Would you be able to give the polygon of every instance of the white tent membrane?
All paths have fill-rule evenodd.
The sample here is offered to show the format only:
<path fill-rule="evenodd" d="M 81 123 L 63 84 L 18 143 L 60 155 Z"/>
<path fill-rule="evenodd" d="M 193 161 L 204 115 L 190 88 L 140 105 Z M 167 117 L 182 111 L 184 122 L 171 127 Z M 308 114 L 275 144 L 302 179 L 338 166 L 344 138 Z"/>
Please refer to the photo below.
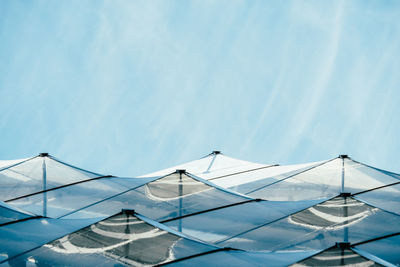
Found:
<path fill-rule="evenodd" d="M 282 166 L 275 164 L 261 164 L 240 160 L 226 156 L 219 151 L 214 151 L 203 158 L 182 164 L 169 168 L 141 176 L 142 177 L 148 177 L 165 175 L 174 171 L 177 169 L 185 169 L 186 171 L 206 180 L 212 181 L 216 185 L 226 188 L 230 188 L 236 191 L 236 187 L 240 185 L 245 184 L 262 179 L 269 178 L 273 179 L 280 175 L 284 177 L 294 171 L 313 166 L 322 162 L 315 162 L 303 164 L 287 165 Z"/>
<path fill-rule="evenodd" d="M 252 190 L 247 190 L 251 187 L 248 185 L 240 187 L 236 187 L 236 191 L 251 196 L 271 200 L 289 200 L 293 201 L 331 197 L 343 193 L 349 193 L 354 194 L 388 185 L 395 184 L 400 181 L 399 175 L 371 167 L 355 161 L 344 155 L 337 158 L 303 169 L 298 172 L 293 172 L 289 175 L 283 178 L 279 177 L 274 181 L 267 179 L 252 182 Z"/>
<path fill-rule="evenodd" d="M 72 166 L 44 153 L 32 158 L 9 161 L 0 161 L 0 185 L 4 185 L 0 208 L 0 264 L 6 266 L 19 266 L 23 264 L 31 266 L 94 266 L 186 265 L 273 266 L 388 266 L 400 264 L 400 235 L 399 175 L 360 163 L 344 155 L 331 160 L 286 166 L 257 164 L 228 157 L 217 151 L 204 158 L 137 178 L 124 178 L 98 174 Z M 122 208 L 128 210 L 130 214 L 121 213 Z M 148 230 L 139 230 L 144 224 Z"/>
<path fill-rule="evenodd" d="M 17 164 L 18 164 L 25 161 L 31 159 L 29 158 L 23 158 L 25 159 L 9 160 L 0 160 L 0 170 L 11 166 Z"/>
<path fill-rule="evenodd" d="M 143 176 L 162 176 L 172 172 L 178 169 L 184 169 L 193 174 L 200 177 L 205 178 L 205 179 L 222 175 L 245 171 L 262 168 L 269 167 L 273 165 L 268 165 L 255 163 L 232 158 L 224 155 L 219 151 L 214 151 L 203 158 L 182 164 L 162 170 L 145 175 Z"/>

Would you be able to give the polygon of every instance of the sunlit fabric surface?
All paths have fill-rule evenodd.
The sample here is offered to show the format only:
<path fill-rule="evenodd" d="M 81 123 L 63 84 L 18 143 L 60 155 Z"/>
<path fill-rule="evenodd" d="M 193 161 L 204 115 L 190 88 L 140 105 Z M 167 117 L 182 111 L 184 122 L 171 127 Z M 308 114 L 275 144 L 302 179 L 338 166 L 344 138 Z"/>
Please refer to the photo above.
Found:
<path fill-rule="evenodd" d="M 276 176 L 286 176 L 292 172 L 300 171 L 304 168 L 310 167 L 318 164 L 321 162 L 314 162 L 310 163 L 281 166 L 274 164 L 261 164 L 235 159 L 227 156 L 218 151 L 215 151 L 200 159 L 192 161 L 169 168 L 145 175 L 142 177 L 148 177 L 165 175 L 174 171 L 177 169 L 185 169 L 186 171 L 204 179 L 208 180 L 219 186 L 226 188 L 231 188 L 235 190 L 238 186 L 269 177 L 274 181 Z"/>
<path fill-rule="evenodd" d="M 243 184 L 235 188 L 238 192 L 246 194 L 253 197 L 263 198 L 268 200 L 291 201 L 332 197 L 342 192 L 357 193 L 393 183 L 400 182 L 398 175 L 371 167 L 354 161 L 348 158 L 339 158 L 308 167 L 282 175 L 259 180 L 248 184 Z"/>

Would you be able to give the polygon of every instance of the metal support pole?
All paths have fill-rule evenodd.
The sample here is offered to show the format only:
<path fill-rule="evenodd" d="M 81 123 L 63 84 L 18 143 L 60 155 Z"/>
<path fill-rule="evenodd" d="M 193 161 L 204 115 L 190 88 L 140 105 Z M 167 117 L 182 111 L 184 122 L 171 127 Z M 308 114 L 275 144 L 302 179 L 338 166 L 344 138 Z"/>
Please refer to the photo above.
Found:
<path fill-rule="evenodd" d="M 47 179 L 46 168 L 45 157 L 43 157 L 42 169 L 42 173 L 43 191 L 44 191 L 43 196 L 43 216 L 46 217 L 47 217 L 47 191 L 46 193 L 47 187 Z"/>
<path fill-rule="evenodd" d="M 345 221 L 346 225 L 344 229 L 344 242 L 347 243 L 348 243 L 348 227 L 347 225 L 349 221 L 347 220 Z M 344 200 L 344 215 L 347 219 L 348 217 L 348 209 L 347 202 L 347 198 L 345 195 Z"/>
<path fill-rule="evenodd" d="M 180 174 L 179 181 L 179 217 L 183 216 L 182 215 L 182 204 L 183 198 L 182 200 L 183 191 L 182 178 L 182 174 L 180 171 L 179 176 Z M 182 231 L 182 219 L 179 219 L 179 224 L 178 229 L 181 233 Z"/>
<path fill-rule="evenodd" d="M 345 261 L 345 249 L 343 248 L 341 248 L 341 254 L 340 265 L 342 266 L 346 266 Z"/>
<path fill-rule="evenodd" d="M 131 231 L 130 233 L 130 225 L 129 223 L 130 215 L 127 211 L 126 216 L 126 221 L 125 234 L 130 235 Z M 125 245 L 125 256 L 129 255 L 130 249 L 130 242 Z"/>
<path fill-rule="evenodd" d="M 344 168 L 344 157 L 340 157 L 342 158 L 342 175 L 341 179 L 342 177 L 341 182 L 341 193 L 344 193 L 344 177 L 345 173 Z"/>
<path fill-rule="evenodd" d="M 348 159 L 348 156 L 346 155 L 341 155 L 338 157 L 342 159 L 342 167 L 341 192 L 340 196 L 342 196 L 344 201 L 344 215 L 347 219 L 348 218 L 348 214 L 347 197 L 351 197 L 351 193 L 349 192 L 345 192 L 344 183 L 345 185 L 345 171 L 344 162 L 347 157 Z M 347 225 L 349 221 L 347 220 L 345 221 L 344 234 L 344 242 L 347 243 L 348 243 L 348 232 L 349 230 Z"/>
<path fill-rule="evenodd" d="M 218 155 L 222 153 L 219 151 L 214 151 L 210 154 L 214 156 L 213 157 L 207 169 L 204 173 L 209 173 L 212 166 L 217 156 Z"/>

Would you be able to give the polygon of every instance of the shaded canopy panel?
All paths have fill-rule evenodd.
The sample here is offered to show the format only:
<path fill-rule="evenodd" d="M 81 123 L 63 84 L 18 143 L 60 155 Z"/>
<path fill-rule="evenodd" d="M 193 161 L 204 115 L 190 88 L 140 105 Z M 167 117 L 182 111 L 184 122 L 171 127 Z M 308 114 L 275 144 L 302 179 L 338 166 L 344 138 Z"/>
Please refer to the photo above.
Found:
<path fill-rule="evenodd" d="M 166 264 L 166 266 L 208 266 L 212 265 L 217 266 L 265 266 L 274 266 L 278 267 L 282 266 L 287 266 L 293 263 L 316 253 L 316 251 L 305 251 L 268 253 L 264 252 L 255 252 L 239 251 L 231 250 L 229 251 L 216 251 L 216 252 L 198 256 L 183 260 Z"/>
<path fill-rule="evenodd" d="M 380 208 L 387 211 L 395 213 L 400 215 L 400 180 L 399 183 L 394 185 L 390 186 L 383 187 L 375 190 L 369 191 L 359 194 L 357 195 L 353 197 L 369 204 Z"/>
<path fill-rule="evenodd" d="M 133 211 L 125 211 L 64 236 L 17 257 L 12 260 L 12 264 L 22 265 L 29 261 L 34 266 L 105 266 L 128 265 L 136 266 L 139 265 L 152 265 L 166 263 L 173 260 L 214 250 L 219 248 L 189 239 L 181 234 L 168 229 L 139 215 L 135 215 Z"/>
<path fill-rule="evenodd" d="M 76 220 L 63 220 L 44 218 L 32 218 L 32 219 L 20 221 L 15 221 L 11 224 L 4 225 L 0 227 L 0 264 L 8 259 L 47 243 L 62 236 L 70 233 L 89 225 L 103 218 Z"/>
<path fill-rule="evenodd" d="M 217 243 L 241 233 L 254 229 L 278 219 L 282 218 L 319 203 L 320 201 L 279 202 L 270 201 L 260 201 L 256 202 L 250 202 L 193 215 L 185 217 L 161 222 L 174 229 L 182 231 L 182 232 L 195 237 L 206 242 Z"/>
<path fill-rule="evenodd" d="M 32 217 L 33 215 L 19 209 L 12 207 L 1 201 L 0 202 L 0 226 L 14 222 L 20 220 L 26 219 Z"/>
<path fill-rule="evenodd" d="M 249 201 L 251 198 L 233 193 L 187 173 L 175 173 L 159 178 L 143 178 L 137 179 L 106 177 L 56 189 L 7 202 L 11 205 L 22 208 L 38 215 L 56 218 L 87 218 L 109 216 L 116 213 L 122 208 L 133 208 L 142 214 L 156 220 L 162 220 L 176 217 L 217 207 Z"/>
<path fill-rule="evenodd" d="M 224 246 L 228 246 L 248 250 L 289 250 L 298 249 L 302 250 L 315 249 L 324 249 L 330 247 L 337 242 L 345 242 L 356 243 L 381 236 L 399 232 L 400 228 L 400 216 L 394 215 L 356 200 L 350 197 L 337 197 L 281 219 L 235 236 L 217 244 Z M 383 223 L 390 222 L 390 224 Z"/>
<path fill-rule="evenodd" d="M 178 173 L 176 172 L 116 196 L 67 214 L 64 218 L 80 218 L 97 214 L 107 215 L 111 212 L 114 212 L 122 208 L 133 208 L 140 213 L 152 219 L 157 221 L 169 219 L 213 208 L 251 200 L 251 198 L 236 194 L 217 187 L 199 178 L 187 173 Z"/>
<path fill-rule="evenodd" d="M 350 266 L 348 267 L 355 266 L 384 266 L 370 259 L 366 258 L 355 252 L 350 248 L 343 248 L 335 246 L 313 256 L 303 260 L 295 264 L 290 265 L 294 267 L 309 266 Z"/>
<path fill-rule="evenodd" d="M 380 238 L 356 245 L 355 248 L 369 253 L 370 254 L 397 266 L 400 266 L 400 233 L 396 233 L 395 235 L 387 236 L 389 237 Z"/>
<path fill-rule="evenodd" d="M 44 192 L 39 192 L 33 195 L 12 200 L 6 202 L 14 207 L 18 207 L 31 212 L 37 215 L 57 218 L 82 208 L 104 200 L 135 188 L 155 179 L 156 178 L 144 178 L 140 179 L 130 178 L 105 177 L 97 179 L 85 181 L 62 187 L 50 189 Z M 95 217 L 108 216 L 112 214 L 92 214 L 92 216 L 85 216 L 88 217 Z"/>

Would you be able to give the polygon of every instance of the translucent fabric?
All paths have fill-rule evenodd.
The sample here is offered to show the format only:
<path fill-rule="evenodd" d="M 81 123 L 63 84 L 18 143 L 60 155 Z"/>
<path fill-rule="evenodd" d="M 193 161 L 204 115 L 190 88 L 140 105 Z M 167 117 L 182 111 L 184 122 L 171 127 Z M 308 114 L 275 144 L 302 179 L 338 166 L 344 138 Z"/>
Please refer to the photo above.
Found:
<path fill-rule="evenodd" d="M 192 213 L 201 211 L 248 200 L 247 198 L 227 192 L 200 182 L 187 176 L 179 183 L 179 175 L 173 174 L 114 197 L 68 214 L 65 218 L 81 218 L 97 216 L 109 216 L 116 213 L 122 208 L 134 209 L 139 213 L 158 221 L 177 217 Z"/>
<path fill-rule="evenodd" d="M 267 199 L 265 200 L 286 201 L 294 201 L 315 199 L 328 198 L 339 194 L 341 191 L 342 159 L 335 159 L 309 170 L 290 177 L 290 178 L 279 181 L 275 183 L 260 187 L 260 188 L 247 192 L 248 195 L 253 197 Z"/>
<path fill-rule="evenodd" d="M 236 160 L 214 152 L 203 159 L 173 169 L 193 169 L 200 177 L 181 171 L 160 177 L 130 178 L 106 177 L 71 166 L 45 154 L 25 160 L 5 163 L 0 169 L 0 198 L 4 198 L 4 202 L 0 202 L 0 266 L 108 266 L 168 264 L 175 265 L 268 266 L 309 265 L 330 266 L 392 264 L 400 265 L 400 238 L 400 191 L 400 175 L 358 163 L 344 156 L 332 160 L 292 166 L 271 166 Z M 252 197 L 230 191 L 232 187 Z M 229 190 L 212 183 L 217 182 Z M 258 200 L 251 197 L 264 198 L 268 200 Z M 345 243 L 334 247 L 336 242 Z"/>
<path fill-rule="evenodd" d="M 163 178 L 149 183 L 145 185 L 145 191 L 147 196 L 151 199 L 159 200 L 163 201 L 177 199 L 189 195 L 194 194 L 211 189 L 213 188 L 208 185 L 194 179 L 184 174 L 174 173 Z"/>
<path fill-rule="evenodd" d="M 17 221 L 22 219 L 26 219 L 27 218 L 32 217 L 32 215 L 19 210 L 13 208 L 3 202 L 0 201 L 0 226 L 1 226 L 8 223 Z"/>
<path fill-rule="evenodd" d="M 175 259 L 190 256 L 196 254 L 205 252 L 217 249 L 215 247 L 187 239 L 181 236 L 157 227 L 138 218 L 129 212 L 123 212 L 58 239 L 32 251 L 28 252 L 14 260 L 14 264 L 23 264 L 27 261 L 31 262 L 35 266 L 114 266 L 119 264 L 135 266 L 142 265 L 152 265 L 166 263 Z"/>
<path fill-rule="evenodd" d="M 40 219 L 32 219 L 5 225 L 0 227 L 0 264 L 8 259 L 42 245 L 70 233 L 94 223 L 101 219 L 74 220 Z"/>
<path fill-rule="evenodd" d="M 157 179 L 160 177 L 155 177 L 137 178 L 119 177 L 110 177 L 109 180 L 120 185 L 124 186 L 124 187 L 132 189 Z"/>
<path fill-rule="evenodd" d="M 231 188 L 238 192 L 247 194 L 253 197 L 262 198 L 269 200 L 296 200 L 313 199 L 331 197 L 342 192 L 355 193 L 393 183 L 399 182 L 399 175 L 371 167 L 354 161 L 348 158 L 338 158 L 331 161 L 297 170 L 277 176 L 246 183 Z"/>
<path fill-rule="evenodd" d="M 184 169 L 188 172 L 200 177 L 208 180 L 219 176 L 228 175 L 234 173 L 252 170 L 265 167 L 271 165 L 260 164 L 237 159 L 226 156 L 220 153 L 218 154 L 212 153 L 207 156 L 200 159 L 189 162 L 169 168 L 159 171 L 142 176 L 143 177 L 150 177 L 166 175 L 173 172 L 178 169 Z"/>
<path fill-rule="evenodd" d="M 359 194 L 354 197 L 369 204 L 380 208 L 384 210 L 392 212 L 400 215 L 400 184 L 396 184 L 398 185 L 394 185 Z"/>
<path fill-rule="evenodd" d="M 237 185 L 229 188 L 235 191 L 240 193 L 247 194 L 250 192 L 256 191 L 259 189 L 286 178 L 307 170 L 323 163 L 324 162 L 316 162 L 318 163 L 307 164 L 282 166 L 278 166 L 262 169 L 257 170 L 252 172 L 244 173 L 236 175 L 228 176 L 227 179 L 240 179 L 243 181 Z M 217 182 L 221 182 L 219 178 Z"/>
<path fill-rule="evenodd" d="M 9 204 L 23 209 L 38 215 L 56 218 L 96 202 L 104 200 L 106 198 L 114 196 L 122 192 L 131 189 L 116 182 L 114 178 L 106 177 L 108 178 L 103 178 L 80 183 L 41 193 L 12 201 L 6 202 Z M 103 215 L 94 214 L 96 215 L 89 217 L 99 217 Z"/>
<path fill-rule="evenodd" d="M 47 179 L 50 184 L 54 183 L 56 185 L 73 183 L 74 182 L 86 180 L 92 178 L 99 177 L 105 175 L 92 172 L 76 167 L 70 165 L 52 157 L 44 157 L 45 159 L 46 167 Z"/>
<path fill-rule="evenodd" d="M 212 154 L 207 157 L 211 159 L 210 163 L 205 170 L 201 173 L 205 175 L 213 173 L 212 175 L 208 175 L 206 178 L 210 179 L 210 178 L 223 175 L 230 173 L 238 172 L 262 167 L 267 165 L 237 159 L 226 156 L 222 154 Z"/>
<path fill-rule="evenodd" d="M 25 159 L 9 160 L 0 160 L 0 172 L 3 169 L 8 167 L 12 165 L 18 164 L 27 160 L 32 159 L 30 158 L 23 158 Z"/>
<path fill-rule="evenodd" d="M 262 201 L 258 202 L 250 202 L 203 213 L 196 215 L 190 216 L 180 219 L 176 219 L 165 223 L 167 226 L 204 241 L 215 243 L 246 231 L 262 226 L 262 225 L 309 207 L 315 205 L 317 201 L 283 202 Z"/>
<path fill-rule="evenodd" d="M 43 168 L 42 166 L 43 162 L 43 158 L 36 157 L 31 159 L 20 164 L 10 168 L 4 169 L 0 172 L 0 196 L 2 201 L 23 195 L 43 190 Z"/>
<path fill-rule="evenodd" d="M 374 168 L 368 166 L 354 161 L 345 157 L 344 162 L 344 178 L 344 185 L 345 191 L 353 194 L 359 192 L 398 182 L 400 182 L 400 179 L 394 174 Z"/>
<path fill-rule="evenodd" d="M 249 250 L 264 250 L 273 251 L 277 250 L 310 249 L 322 249 L 330 247 L 337 242 L 346 242 L 355 243 L 385 235 L 395 233 L 400 231 L 400 217 L 365 204 L 351 198 L 341 197 L 337 197 L 282 219 L 250 231 L 245 232 L 223 242 L 217 243 L 220 245 Z M 390 224 L 382 223 L 383 222 L 390 222 Z"/>
<path fill-rule="evenodd" d="M 237 186 L 269 177 L 274 177 L 288 173 L 318 164 L 323 162 L 317 162 L 302 164 L 280 166 L 255 163 L 236 159 L 220 154 L 211 154 L 203 158 L 156 172 L 145 175 L 143 177 L 159 176 L 168 174 L 178 169 L 184 169 L 189 172 L 194 174 L 199 177 L 211 181 L 215 184 L 224 188 L 229 188 L 238 192 L 244 193 L 245 191 L 237 191 Z"/>
<path fill-rule="evenodd" d="M 365 243 L 357 246 L 355 248 L 365 251 L 397 266 L 400 266 L 400 234 L 395 236 L 389 237 L 370 242 Z"/>
<path fill-rule="evenodd" d="M 83 170 L 79 168 L 63 163 L 46 156 L 47 157 L 37 157 L 33 158 L 14 166 L 0 170 L 0 196 L 3 201 L 15 198 L 21 196 L 41 191 L 55 187 L 92 178 L 102 176 L 102 175 Z"/>
<path fill-rule="evenodd" d="M 305 266 L 347 266 L 351 267 L 358 266 L 383 266 L 379 264 L 356 253 L 349 248 L 345 248 L 333 247 L 318 254 L 290 266 L 296 267 Z"/>
<path fill-rule="evenodd" d="M 246 171 L 233 173 L 221 176 L 217 176 L 210 179 L 209 180 L 218 185 L 223 187 L 228 188 L 241 193 L 245 193 L 252 190 L 268 184 L 274 181 L 284 178 L 290 175 L 319 164 L 323 162 L 312 162 L 312 163 L 289 165 L 269 165 L 255 169 L 250 170 Z M 208 179 L 206 175 L 203 175 L 204 179 Z"/>
<path fill-rule="evenodd" d="M 273 267 L 287 266 L 293 263 L 309 256 L 316 253 L 316 251 L 287 252 L 264 253 L 256 252 L 234 251 L 218 251 L 210 254 L 202 255 L 167 265 L 168 266 L 238 266 L 242 267 L 249 266 L 249 267 L 256 266 L 275 266 Z"/>

